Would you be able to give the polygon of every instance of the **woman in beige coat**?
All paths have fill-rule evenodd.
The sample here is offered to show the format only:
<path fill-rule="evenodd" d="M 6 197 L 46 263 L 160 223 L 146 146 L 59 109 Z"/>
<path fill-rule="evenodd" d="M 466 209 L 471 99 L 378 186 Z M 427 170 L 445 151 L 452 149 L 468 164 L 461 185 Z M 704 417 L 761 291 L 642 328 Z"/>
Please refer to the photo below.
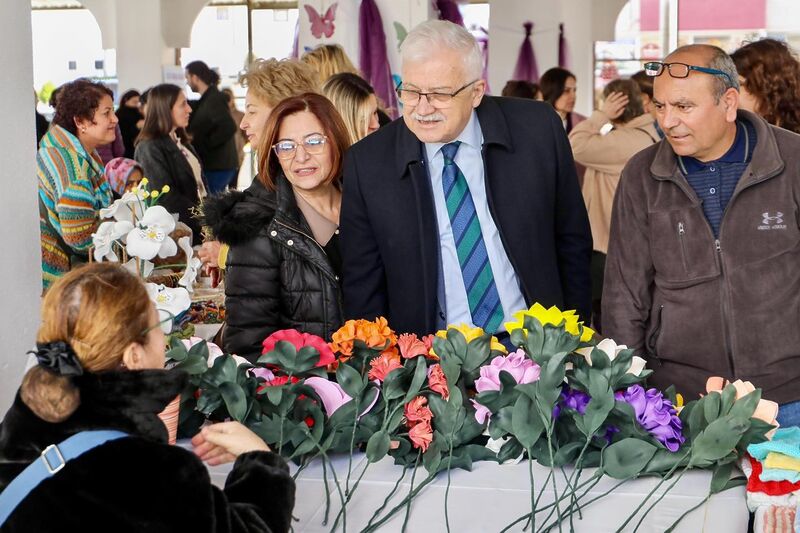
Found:
<path fill-rule="evenodd" d="M 609 83 L 604 90 L 604 100 L 600 108 L 584 121 L 574 126 L 569 135 L 575 161 L 586 167 L 582 190 L 589 217 L 594 245 L 592 267 L 593 326 L 599 331 L 601 326 L 600 319 L 600 303 L 602 294 L 603 274 L 608 244 L 611 215 L 614 197 L 623 167 L 634 154 L 659 140 L 652 116 L 644 112 L 640 90 L 635 81 L 618 79 Z"/>

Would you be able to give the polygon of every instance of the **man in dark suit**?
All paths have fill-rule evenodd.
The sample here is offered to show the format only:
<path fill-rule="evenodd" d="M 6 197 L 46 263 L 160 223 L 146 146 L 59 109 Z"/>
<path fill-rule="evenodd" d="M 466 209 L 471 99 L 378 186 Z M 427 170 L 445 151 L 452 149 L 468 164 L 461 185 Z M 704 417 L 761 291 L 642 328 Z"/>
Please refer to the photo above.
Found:
<path fill-rule="evenodd" d="M 371 319 L 382 314 L 396 331 L 426 334 L 452 323 L 469 323 L 501 335 L 512 313 L 536 303 L 575 310 L 588 321 L 591 306 L 590 263 L 592 244 L 588 219 L 577 181 L 569 143 L 558 116 L 549 105 L 535 101 L 484 96 L 486 83 L 482 78 L 482 55 L 473 37 L 462 27 L 443 21 L 426 21 L 410 32 L 402 46 L 402 83 L 398 90 L 404 116 L 353 146 L 346 154 L 341 225 L 344 306 L 346 317 Z"/>

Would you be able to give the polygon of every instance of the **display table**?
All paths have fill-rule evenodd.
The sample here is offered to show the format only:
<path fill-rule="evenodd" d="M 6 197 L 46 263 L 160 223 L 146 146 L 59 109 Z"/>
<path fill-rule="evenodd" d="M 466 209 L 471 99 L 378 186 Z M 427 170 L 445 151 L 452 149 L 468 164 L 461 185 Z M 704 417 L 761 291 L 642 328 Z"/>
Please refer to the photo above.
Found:
<path fill-rule="evenodd" d="M 530 509 L 530 484 L 527 463 L 504 465 L 488 462 L 475 463 L 472 472 L 452 470 L 449 497 L 449 519 L 451 532 L 497 532 Z M 583 520 L 574 517 L 575 531 L 597 533 L 614 532 L 658 482 L 656 478 L 645 478 L 625 483 L 603 498 L 583 509 Z M 294 516 L 300 520 L 294 523 L 294 532 L 328 532 L 340 507 L 338 494 L 329 469 L 328 474 L 331 504 L 330 519 L 327 526 L 322 525 L 325 508 L 325 489 L 321 462 L 316 461 L 301 472 L 298 478 Z M 747 532 L 748 515 L 745 503 L 745 489 L 740 486 L 717 495 L 686 517 L 675 531 L 688 533 Z M 356 532 L 362 529 L 390 492 L 402 471 L 389 457 L 368 468 L 347 508 L 347 530 Z M 690 471 L 685 474 L 677 484 L 649 514 L 639 532 L 663 532 L 684 512 L 698 503 L 706 496 L 712 473 L 704 471 Z M 445 532 L 444 500 L 447 481 L 447 473 L 442 473 L 413 499 L 407 532 Z M 545 490 L 538 507 L 553 501 L 551 483 L 542 488 L 549 470 L 537 464 L 534 468 L 535 491 Z M 213 483 L 223 486 L 230 465 L 209 468 Z M 347 473 L 348 457 L 337 456 L 332 461 L 341 484 Z M 404 517 L 401 511 L 382 527 L 381 531 L 400 532 Z M 389 506 L 394 506 L 408 493 L 411 476 L 409 471 Z M 618 481 L 606 478 L 593 488 L 588 499 L 608 491 Z M 361 472 L 366 461 L 364 454 L 358 453 L 353 456 L 352 484 Z M 417 472 L 415 485 L 426 478 L 427 472 L 421 468 Z M 550 509 L 537 515 L 537 529 Z M 638 518 L 629 524 L 625 531 L 633 531 Z M 559 472 L 559 489 L 566 485 Z M 592 474 L 592 469 L 584 471 L 584 479 Z M 522 531 L 522 523 L 511 530 Z M 569 531 L 568 520 L 562 530 Z"/>

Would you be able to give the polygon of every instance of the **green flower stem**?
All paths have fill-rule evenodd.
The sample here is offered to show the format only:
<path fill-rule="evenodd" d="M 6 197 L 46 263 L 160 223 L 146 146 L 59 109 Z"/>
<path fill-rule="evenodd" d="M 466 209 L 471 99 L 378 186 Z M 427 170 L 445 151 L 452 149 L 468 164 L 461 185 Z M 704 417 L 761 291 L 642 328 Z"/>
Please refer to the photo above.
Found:
<path fill-rule="evenodd" d="M 279 418 L 281 418 L 279 437 L 278 448 L 278 455 L 283 455 L 281 454 L 283 442 L 284 428 L 285 414 Z M 291 384 L 292 372 L 291 370 L 288 375 L 287 383 Z M 288 386 L 287 389 L 288 391 Z"/>
<path fill-rule="evenodd" d="M 409 468 L 406 466 L 404 466 L 401 475 L 398 479 L 393 488 L 387 496 L 381 506 L 377 509 L 368 522 L 366 528 L 368 529 L 372 524 L 372 523 L 379 515 L 388 504 L 389 500 L 394 496 L 397 491 Z M 412 483 L 413 485 L 413 478 Z M 416 465 L 415 468 L 416 471 Z"/>
<path fill-rule="evenodd" d="M 159 269 L 183 268 L 187 267 L 187 263 L 173 263 L 175 264 L 159 265 L 156 267 L 154 264 L 154 270 Z"/>
<path fill-rule="evenodd" d="M 673 474 L 683 460 L 687 458 L 691 453 L 691 447 L 682 458 L 664 475 L 656 486 L 648 493 L 644 499 L 634 511 L 618 529 L 616 533 L 621 533 L 627 525 L 643 507 L 650 498 L 664 482 L 668 478 Z"/>
<path fill-rule="evenodd" d="M 530 487 L 531 515 L 530 514 L 531 531 L 535 533 L 536 525 L 535 515 L 536 513 L 536 499 L 535 497 L 533 468 L 532 451 L 531 447 L 528 447 L 527 451 L 528 455 L 528 467 L 529 473 Z"/>
<path fill-rule="evenodd" d="M 323 475 L 326 492 L 326 508 L 323 525 L 327 525 L 329 510 L 329 500 L 328 493 L 327 472 L 325 466 L 326 461 L 330 463 L 330 460 L 327 454 L 327 448 L 323 448 L 319 440 L 314 437 L 314 436 L 306 426 L 304 432 L 307 438 L 311 439 L 314 443 L 323 459 Z M 346 533 L 346 502 L 334 467 L 331 461 L 330 468 L 344 512 L 342 521 L 343 533 Z M 281 432 L 283 428 L 281 424 Z"/>
<path fill-rule="evenodd" d="M 296 480 L 302 472 L 308 465 L 309 464 L 309 460 L 308 459 L 304 460 L 298 468 L 298 469 L 293 476 L 292 476 L 294 480 Z"/>
<path fill-rule="evenodd" d="M 593 498 L 582 504 L 585 507 L 598 500 L 606 496 L 628 481 L 630 479 L 626 479 L 621 481 L 605 492 Z M 568 516 L 576 512 L 574 509 L 569 509 L 567 514 L 564 516 L 557 517 L 555 522 L 542 529 L 541 533 L 547 533 L 558 524 L 559 526 L 561 521 Z M 601 477 L 593 477 L 593 482 L 589 488 L 580 496 L 576 499 L 580 501 L 588 494 L 590 490 L 600 482 Z"/>
<path fill-rule="evenodd" d="M 326 502 L 325 507 L 325 511 L 322 525 L 325 526 L 327 525 L 329 517 L 330 505 L 330 493 L 327 475 L 326 457 L 323 454 L 322 458 L 323 474 L 323 479 L 325 490 Z"/>
<path fill-rule="evenodd" d="M 453 448 L 453 444 L 454 430 L 450 433 L 450 444 L 448 457 L 447 476 L 447 485 L 445 493 L 445 503 L 444 507 L 446 523 L 446 529 L 447 533 L 450 533 L 448 501 L 449 495 L 449 491 L 451 483 L 451 469 Z"/>
<path fill-rule="evenodd" d="M 345 493 L 348 495 L 346 496 L 345 505 L 349 503 L 359 484 L 371 463 L 367 462 L 364 467 L 361 473 L 357 479 L 351 491 Z M 338 525 L 339 519 L 342 515 L 345 509 L 344 506 L 337 515 L 333 526 L 332 531 L 335 531 Z"/>
<path fill-rule="evenodd" d="M 671 533 L 686 516 L 706 503 L 711 498 L 711 492 L 702 500 L 699 503 L 692 507 L 680 516 L 664 533 Z"/>
<path fill-rule="evenodd" d="M 365 529 L 360 533 L 370 533 L 376 530 L 390 519 L 397 512 L 402 508 L 410 504 L 411 500 L 424 488 L 435 479 L 436 475 L 434 474 L 429 474 L 418 486 L 409 492 L 409 493 L 399 504 L 389 511 L 389 513 L 380 520 L 372 525 L 370 528 Z"/>
<path fill-rule="evenodd" d="M 554 462 L 553 456 L 552 433 L 552 425 L 547 431 L 548 450 L 550 461 L 551 469 L 553 468 Z M 555 476 L 552 476 L 551 480 L 553 488 L 554 497 L 556 498 L 555 503 L 555 509 L 558 515 L 561 516 L 561 512 L 559 502 L 557 487 L 556 483 Z M 562 530 L 560 520 L 559 523 L 559 532 L 563 531 Z"/>
<path fill-rule="evenodd" d="M 402 526 L 401 533 L 405 533 L 407 526 L 408 521 L 410 517 L 411 499 L 409 499 L 406 505 L 406 509 Z M 412 474 L 411 482 L 410 487 L 412 491 L 415 478 L 415 476 L 421 457 L 421 450 L 417 455 L 415 462 L 414 472 Z"/>
<path fill-rule="evenodd" d="M 357 397 L 353 399 L 355 407 L 349 452 L 348 469 L 345 487 L 345 493 L 348 494 L 350 489 L 350 480 L 352 469 L 352 463 L 353 451 L 355 443 L 355 437 L 359 414 L 359 407 L 362 394 L 360 392 Z"/>
<path fill-rule="evenodd" d="M 666 495 L 677 483 L 680 479 L 690 467 L 688 464 L 676 477 L 675 479 L 667 488 L 647 509 L 642 515 L 634 530 L 634 533 L 638 531 L 645 518 L 649 513 Z"/>

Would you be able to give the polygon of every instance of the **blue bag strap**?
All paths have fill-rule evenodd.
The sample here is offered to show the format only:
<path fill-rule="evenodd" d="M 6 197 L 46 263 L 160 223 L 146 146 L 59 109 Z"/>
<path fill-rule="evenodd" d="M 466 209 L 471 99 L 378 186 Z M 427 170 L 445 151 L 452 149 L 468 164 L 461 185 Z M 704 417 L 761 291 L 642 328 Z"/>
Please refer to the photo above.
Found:
<path fill-rule="evenodd" d="M 53 444 L 47 447 L 36 460 L 29 465 L 15 478 L 11 482 L 0 495 L 0 527 L 4 524 L 6 520 L 27 495 L 43 481 L 61 470 L 67 462 L 98 446 L 110 441 L 129 436 L 125 432 L 113 430 L 96 430 L 94 431 L 83 431 L 68 438 L 57 445 Z"/>

